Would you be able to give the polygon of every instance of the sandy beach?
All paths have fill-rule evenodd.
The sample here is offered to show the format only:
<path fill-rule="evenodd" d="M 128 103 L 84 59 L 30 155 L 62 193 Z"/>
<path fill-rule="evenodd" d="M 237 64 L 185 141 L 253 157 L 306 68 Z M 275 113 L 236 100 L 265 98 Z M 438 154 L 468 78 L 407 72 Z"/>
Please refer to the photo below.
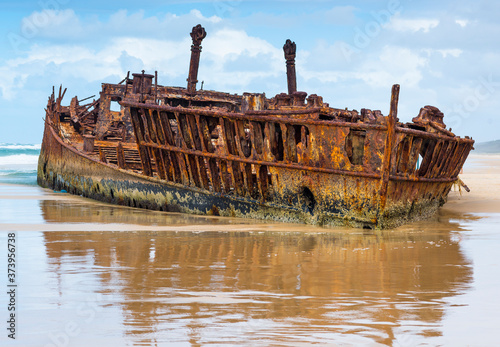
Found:
<path fill-rule="evenodd" d="M 500 154 L 473 154 L 469 156 L 463 171 L 459 176 L 462 181 L 472 190 L 468 194 L 463 188 L 459 189 L 456 187 L 451 191 L 448 198 L 448 202 L 444 205 L 443 209 L 460 213 L 496 213 L 500 212 Z"/>
<path fill-rule="evenodd" d="M 500 155 L 473 155 L 468 160 L 460 177 L 471 189 L 470 193 L 456 189 L 450 193 L 449 200 L 434 218 L 385 231 L 328 228 L 215 217 L 205 217 L 149 211 L 110 205 L 34 186 L 0 184 L 0 235 L 5 246 L 15 238 L 16 250 L 4 247 L 0 255 L 5 292 L 15 288 L 14 297 L 2 296 L 0 314 L 7 322 L 10 318 L 9 303 L 16 307 L 13 340 L 5 329 L 0 343 L 15 346 L 61 346 L 116 345 L 199 346 L 208 344 L 245 345 L 367 345 L 412 346 L 422 345 L 487 346 L 496 344 L 500 305 L 494 298 L 500 286 L 500 237 L 497 230 L 500 219 Z M 15 253 L 16 267 L 14 282 L 8 282 L 8 254 Z"/>

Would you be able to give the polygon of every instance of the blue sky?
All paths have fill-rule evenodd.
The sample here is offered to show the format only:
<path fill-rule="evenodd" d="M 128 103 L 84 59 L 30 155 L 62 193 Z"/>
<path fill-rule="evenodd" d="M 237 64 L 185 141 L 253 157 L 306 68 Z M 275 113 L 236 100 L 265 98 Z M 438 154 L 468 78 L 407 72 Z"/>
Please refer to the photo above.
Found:
<path fill-rule="evenodd" d="M 185 86 L 189 62 L 190 29 L 200 22 L 206 29 L 208 38 L 204 39 L 198 80 L 204 81 L 204 88 L 237 93 L 247 92 L 265 92 L 269 97 L 286 90 L 286 74 L 282 46 L 288 37 L 297 43 L 297 89 L 320 95 L 332 106 L 359 110 L 363 108 L 380 109 L 384 115 L 388 114 L 391 84 L 401 84 L 399 111 L 399 120 L 410 121 L 424 105 L 438 106 L 445 114 L 444 122 L 459 136 L 469 135 L 479 142 L 499 139 L 500 119 L 496 112 L 500 107 L 500 23 L 497 18 L 500 13 L 500 2 L 451 0 L 435 1 L 398 0 L 380 1 L 245 1 L 235 0 L 199 1 L 149 1 L 145 4 L 130 0 L 114 1 L 41 0 L 37 1 L 2 1 L 0 15 L 0 109 L 1 113 L 0 142 L 41 143 L 44 109 L 52 87 L 62 85 L 67 88 L 66 103 L 75 95 L 84 98 L 98 93 L 102 82 L 118 83 L 128 72 L 158 71 L 160 84 Z"/>

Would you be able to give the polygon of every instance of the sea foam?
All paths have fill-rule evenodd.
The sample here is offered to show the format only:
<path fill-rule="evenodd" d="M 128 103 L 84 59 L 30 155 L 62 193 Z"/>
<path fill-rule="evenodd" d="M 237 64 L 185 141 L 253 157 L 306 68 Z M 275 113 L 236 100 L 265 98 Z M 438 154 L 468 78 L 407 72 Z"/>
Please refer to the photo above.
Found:
<path fill-rule="evenodd" d="M 41 144 L 10 144 L 0 143 L 0 152 L 1 154 L 1 150 L 6 150 L 4 149 L 13 150 L 40 150 L 41 148 Z"/>
<path fill-rule="evenodd" d="M 36 173 L 41 144 L 22 144 L 0 143 L 0 183 L 21 184 L 26 184 L 31 185 L 36 184 Z"/>
<path fill-rule="evenodd" d="M 8 165 L 32 165 L 36 166 L 38 162 L 38 155 L 18 154 L 14 154 L 16 155 L 0 156 L 0 167 Z"/>

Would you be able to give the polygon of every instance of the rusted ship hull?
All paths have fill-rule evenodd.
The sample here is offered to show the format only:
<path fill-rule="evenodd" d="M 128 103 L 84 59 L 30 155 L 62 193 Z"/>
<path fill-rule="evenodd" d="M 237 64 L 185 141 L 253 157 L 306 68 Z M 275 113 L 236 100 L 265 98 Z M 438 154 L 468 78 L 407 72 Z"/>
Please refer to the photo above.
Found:
<path fill-rule="evenodd" d="M 281 192 L 283 204 L 277 199 L 269 204 L 256 199 L 246 198 L 220 193 L 210 192 L 204 189 L 166 182 L 160 178 L 150 177 L 118 168 L 115 164 L 106 163 L 80 152 L 73 147 L 63 142 L 52 126 L 47 123 L 45 129 L 38 167 L 38 183 L 42 186 L 114 204 L 163 211 L 170 211 L 208 215 L 231 216 L 323 225 L 336 225 L 356 227 L 383 228 L 393 227 L 413 221 L 427 218 L 435 213 L 444 202 L 454 180 L 435 182 L 410 181 L 401 179 L 389 180 L 387 188 L 388 194 L 385 210 L 380 214 L 380 177 L 341 175 L 335 173 L 313 172 L 282 167 L 271 168 L 270 172 L 279 178 L 278 186 Z M 304 186 L 317 195 L 304 196 Z"/>
<path fill-rule="evenodd" d="M 352 216 L 348 217 L 341 213 L 333 214 L 326 213 L 314 215 L 309 212 L 310 206 L 306 206 L 306 211 L 285 205 L 261 203 L 257 200 L 234 197 L 222 194 L 210 193 L 204 190 L 177 184 L 169 184 L 160 179 L 133 173 L 129 171 L 120 169 L 113 165 L 107 164 L 81 153 L 64 143 L 55 132 L 53 128 L 46 125 L 38 166 L 38 182 L 40 186 L 57 190 L 64 190 L 69 193 L 113 204 L 163 211 L 189 213 L 193 214 L 251 218 L 324 225 L 375 226 L 375 221 Z M 435 208 L 428 212 L 434 213 Z"/>
<path fill-rule="evenodd" d="M 252 218 L 323 225 L 336 225 L 371 228 L 389 228 L 432 216 L 445 201 L 474 143 L 473 139 L 457 137 L 444 127 L 443 114 L 435 107 L 425 106 L 412 123 L 400 124 L 397 114 L 399 85 L 393 85 L 389 115 L 385 117 L 379 111 L 336 109 L 323 102 L 321 97 L 296 91 L 294 59 L 296 46 L 288 40 L 284 48 L 287 63 L 288 91 L 269 99 L 263 94 L 246 93 L 242 95 L 196 90 L 196 80 L 201 41 L 206 35 L 202 27 L 196 26 L 191 34 L 193 41 L 191 62 L 187 88 L 159 86 L 153 75 L 135 74 L 133 79 L 124 78 L 125 84 L 103 84 L 100 98 L 86 105 L 80 105 L 76 96 L 68 107 L 60 106 L 65 92 L 53 93 L 47 106 L 45 128 L 38 169 L 39 185 L 115 204 L 165 211 Z M 121 103 L 122 112 L 114 112 L 109 109 L 112 101 Z"/>

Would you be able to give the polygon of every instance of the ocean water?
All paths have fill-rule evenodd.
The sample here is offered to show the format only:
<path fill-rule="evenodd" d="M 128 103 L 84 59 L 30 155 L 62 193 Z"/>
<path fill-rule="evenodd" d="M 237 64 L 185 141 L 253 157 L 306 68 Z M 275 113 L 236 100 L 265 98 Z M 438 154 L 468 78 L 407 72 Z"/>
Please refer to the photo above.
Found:
<path fill-rule="evenodd" d="M 36 174 L 38 158 L 41 146 L 40 144 L 24 144 L 0 143 L 0 183 L 30 185 L 36 185 Z"/>

